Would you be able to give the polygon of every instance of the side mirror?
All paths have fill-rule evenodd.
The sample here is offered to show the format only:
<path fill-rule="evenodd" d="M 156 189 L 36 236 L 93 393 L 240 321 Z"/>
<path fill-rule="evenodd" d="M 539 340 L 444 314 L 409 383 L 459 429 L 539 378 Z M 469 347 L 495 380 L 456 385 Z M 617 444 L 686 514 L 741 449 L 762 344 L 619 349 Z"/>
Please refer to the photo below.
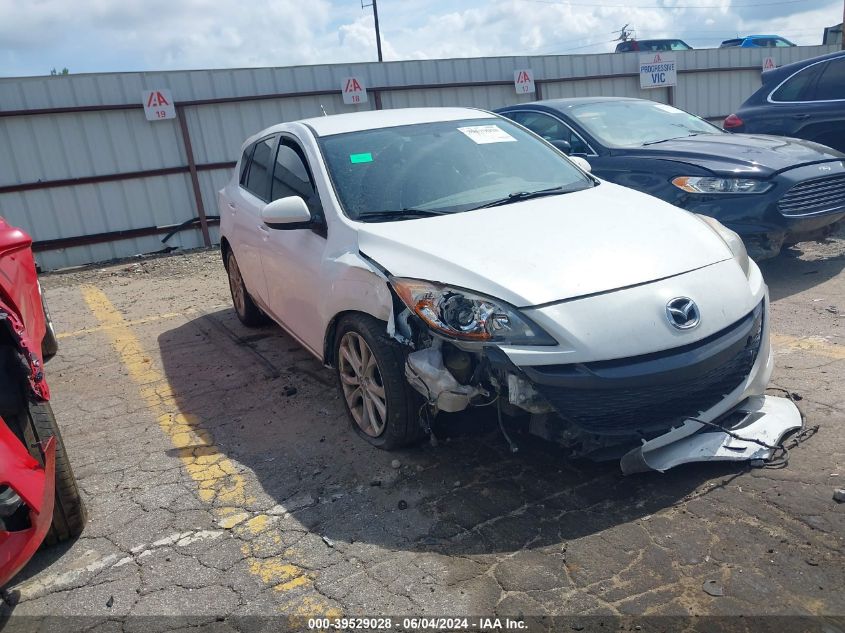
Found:
<path fill-rule="evenodd" d="M 584 171 L 589 173 L 591 170 L 591 166 L 589 162 L 585 159 L 579 156 L 569 156 L 569 160 Z"/>
<path fill-rule="evenodd" d="M 569 154 L 571 150 L 571 144 L 567 141 L 560 139 L 553 140 L 548 140 L 552 145 L 560 150 L 565 154 Z"/>
<path fill-rule="evenodd" d="M 298 196 L 290 196 L 275 200 L 267 204 L 261 211 L 261 219 L 268 227 L 276 229 L 296 229 L 309 227 L 312 221 L 312 216 L 304 200 Z"/>

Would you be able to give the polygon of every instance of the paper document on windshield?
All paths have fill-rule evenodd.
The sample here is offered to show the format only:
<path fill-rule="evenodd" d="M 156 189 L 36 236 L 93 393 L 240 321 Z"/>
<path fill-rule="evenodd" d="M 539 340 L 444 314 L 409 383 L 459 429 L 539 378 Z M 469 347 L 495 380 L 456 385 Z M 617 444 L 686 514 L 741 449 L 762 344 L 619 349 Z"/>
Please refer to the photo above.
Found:
<path fill-rule="evenodd" d="M 462 127 L 456 129 L 478 144 L 484 144 L 506 142 L 514 142 L 517 140 L 495 124 L 485 125 Z"/>

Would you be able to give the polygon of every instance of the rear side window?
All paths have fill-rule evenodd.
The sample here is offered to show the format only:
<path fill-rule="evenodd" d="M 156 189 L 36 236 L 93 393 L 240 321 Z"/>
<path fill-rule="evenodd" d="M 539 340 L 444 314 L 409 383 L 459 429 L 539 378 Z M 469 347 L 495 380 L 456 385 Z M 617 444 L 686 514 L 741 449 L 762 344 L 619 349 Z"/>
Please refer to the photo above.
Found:
<path fill-rule="evenodd" d="M 244 151 L 241 160 L 240 165 L 239 184 L 244 187 L 245 181 L 252 153 L 255 147 L 255 144 L 250 144 Z"/>
<path fill-rule="evenodd" d="M 824 67 L 820 76 L 813 99 L 818 101 L 827 100 L 841 100 L 845 99 L 845 56 L 819 65 Z"/>
<path fill-rule="evenodd" d="M 275 136 L 260 140 L 256 143 L 249 166 L 245 177 L 244 188 L 265 202 L 270 200 L 270 192 L 273 155 L 272 154 L 275 144 Z"/>
<path fill-rule="evenodd" d="M 817 63 L 802 70 L 788 79 L 773 93 L 771 99 L 777 102 L 790 102 L 808 100 L 811 96 L 811 90 L 823 68 L 824 64 Z"/>
<path fill-rule="evenodd" d="M 733 39 L 735 40 L 730 40 L 724 41 L 721 43 L 720 48 L 733 47 L 737 47 L 741 45 L 743 40 L 739 39 Z"/>
<path fill-rule="evenodd" d="M 616 52 L 629 52 L 633 50 L 633 47 L 631 43 L 621 43 L 617 45 Z"/>

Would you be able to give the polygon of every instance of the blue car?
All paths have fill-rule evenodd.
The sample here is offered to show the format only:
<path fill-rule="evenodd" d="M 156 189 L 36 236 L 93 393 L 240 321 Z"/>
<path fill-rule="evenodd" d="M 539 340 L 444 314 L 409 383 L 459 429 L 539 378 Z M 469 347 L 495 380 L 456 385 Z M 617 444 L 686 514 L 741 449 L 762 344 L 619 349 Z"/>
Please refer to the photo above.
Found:
<path fill-rule="evenodd" d="M 730 39 L 724 41 L 720 44 L 720 48 L 728 48 L 732 47 L 751 48 L 788 47 L 793 47 L 797 45 L 782 37 L 775 35 L 751 35 L 748 36 Z"/>
<path fill-rule="evenodd" d="M 807 141 L 782 137 L 728 133 L 700 118 L 666 104 L 634 98 L 590 97 L 541 101 L 510 106 L 496 111 L 529 129 L 565 153 L 587 159 L 594 173 L 603 179 L 644 192 L 693 212 L 713 217 L 741 235 L 751 256 L 757 259 L 775 256 L 784 244 L 821 237 L 833 230 L 833 224 L 845 217 L 845 153 Z"/>
<path fill-rule="evenodd" d="M 725 119 L 724 128 L 734 132 L 780 135 L 801 138 L 832 147 L 845 153 L 845 50 L 791 64 L 765 72 L 762 76 L 762 87 L 742 104 L 739 110 Z"/>

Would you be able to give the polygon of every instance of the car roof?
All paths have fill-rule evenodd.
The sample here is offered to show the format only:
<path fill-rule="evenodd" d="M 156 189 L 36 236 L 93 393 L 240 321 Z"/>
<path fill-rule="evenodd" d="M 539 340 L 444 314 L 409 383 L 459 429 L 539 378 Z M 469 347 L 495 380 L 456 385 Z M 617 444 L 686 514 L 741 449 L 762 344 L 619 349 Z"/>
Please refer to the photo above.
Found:
<path fill-rule="evenodd" d="M 351 132 L 416 124 L 467 119 L 495 118 L 494 114 L 483 110 L 472 108 L 442 107 L 433 107 L 429 108 L 406 108 L 366 111 L 309 118 L 295 122 L 307 125 L 319 136 L 327 136 Z M 283 130 L 285 123 L 265 131 L 265 134 Z"/>
<path fill-rule="evenodd" d="M 517 104 L 496 110 L 498 112 L 523 108 L 527 106 L 538 106 L 562 111 L 574 106 L 608 102 L 635 101 L 647 101 L 647 100 L 630 97 L 610 97 L 596 96 L 594 97 L 586 97 L 564 98 L 542 100 L 526 103 Z"/>
<path fill-rule="evenodd" d="M 775 81 L 780 81 L 790 76 L 796 72 L 810 65 L 828 60 L 845 56 L 845 51 L 835 51 L 817 57 L 801 60 L 770 70 L 764 71 L 762 76 L 764 85 L 767 85 Z"/>

